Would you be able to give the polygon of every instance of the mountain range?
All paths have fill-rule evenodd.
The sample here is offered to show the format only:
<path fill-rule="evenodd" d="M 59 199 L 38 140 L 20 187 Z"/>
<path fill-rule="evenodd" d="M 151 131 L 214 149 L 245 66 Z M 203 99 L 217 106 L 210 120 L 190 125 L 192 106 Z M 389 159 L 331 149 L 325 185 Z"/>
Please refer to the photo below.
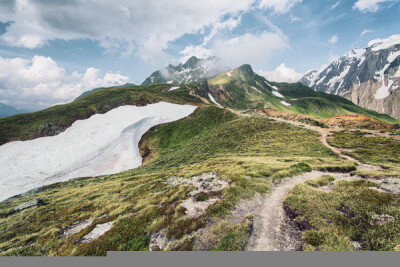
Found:
<path fill-rule="evenodd" d="M 300 81 L 301 83 L 314 89 L 314 90 L 342 96 L 350 100 L 357 105 L 383 113 L 387 114 L 395 118 L 400 119 L 400 35 L 394 35 L 386 39 L 380 39 L 369 42 L 368 47 L 359 49 L 353 49 L 332 63 L 324 69 L 319 71 L 315 70 L 307 72 Z"/>

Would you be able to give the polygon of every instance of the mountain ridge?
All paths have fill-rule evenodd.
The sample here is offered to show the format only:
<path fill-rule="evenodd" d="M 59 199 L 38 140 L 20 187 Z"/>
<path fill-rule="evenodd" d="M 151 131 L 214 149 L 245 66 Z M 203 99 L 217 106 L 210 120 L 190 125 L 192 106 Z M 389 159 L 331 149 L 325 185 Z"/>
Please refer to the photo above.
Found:
<path fill-rule="evenodd" d="M 299 80 L 303 84 L 309 86 L 315 90 L 328 93 L 342 96 L 350 100 L 357 105 L 390 115 L 395 118 L 400 119 L 400 35 L 394 35 L 386 39 L 380 39 L 369 42 L 368 47 L 364 48 L 352 49 L 343 56 L 333 62 L 327 67 L 319 71 L 314 70 L 307 73 Z"/>
<path fill-rule="evenodd" d="M 200 59 L 192 55 L 185 63 L 181 63 L 176 66 L 170 64 L 165 68 L 154 72 L 140 85 L 159 84 L 185 84 L 194 82 L 201 79 L 208 79 L 216 76 L 230 69 L 225 65 L 222 60 L 216 57 L 212 57 L 205 59 Z"/>

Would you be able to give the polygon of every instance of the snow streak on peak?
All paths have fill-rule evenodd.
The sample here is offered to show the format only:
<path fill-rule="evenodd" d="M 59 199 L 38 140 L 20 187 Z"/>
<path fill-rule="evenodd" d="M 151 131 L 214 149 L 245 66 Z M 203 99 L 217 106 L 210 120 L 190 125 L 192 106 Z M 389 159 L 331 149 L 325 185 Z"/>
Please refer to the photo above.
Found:
<path fill-rule="evenodd" d="M 395 45 L 400 44 L 400 34 L 396 35 L 393 35 L 388 38 L 384 39 L 376 39 L 369 42 L 367 46 L 372 47 L 371 51 L 377 51 L 389 48 L 390 47 Z"/>

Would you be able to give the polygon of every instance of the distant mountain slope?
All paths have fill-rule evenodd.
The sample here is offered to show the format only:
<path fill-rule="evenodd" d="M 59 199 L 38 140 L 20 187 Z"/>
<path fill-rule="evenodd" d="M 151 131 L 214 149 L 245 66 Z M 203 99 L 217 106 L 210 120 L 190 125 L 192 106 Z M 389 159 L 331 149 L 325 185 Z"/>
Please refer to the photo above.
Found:
<path fill-rule="evenodd" d="M 216 76 L 230 69 L 222 62 L 222 60 L 216 57 L 212 57 L 207 59 L 199 59 L 195 56 L 191 56 L 183 65 L 182 63 L 176 66 L 171 65 L 161 70 L 156 71 L 142 83 L 142 85 L 157 84 L 184 84 L 191 83 L 203 78 L 208 79 Z"/>
<path fill-rule="evenodd" d="M 0 103 L 0 118 L 11 116 L 22 113 L 29 112 L 28 110 L 18 109 L 11 106 Z"/>
<path fill-rule="evenodd" d="M 261 109 L 268 108 L 303 114 L 318 118 L 323 118 L 345 114 L 361 114 L 381 120 L 390 123 L 398 123 L 398 121 L 388 116 L 357 106 L 350 101 L 342 97 L 314 91 L 310 88 L 299 83 L 276 83 L 268 81 L 263 77 L 254 73 L 250 65 L 244 65 L 236 69 L 225 73 L 215 78 L 208 81 L 210 96 L 210 100 L 224 106 L 241 109 L 252 108 L 257 108 Z"/>
<path fill-rule="evenodd" d="M 321 71 L 314 70 L 307 73 L 300 81 L 301 83 L 319 91 L 342 96 L 350 100 L 357 105 L 374 110 L 380 113 L 385 113 L 390 115 L 395 118 L 400 119 L 400 35 L 395 35 L 385 39 L 374 40 L 369 43 L 367 48 L 363 49 L 353 49 Z"/>
<path fill-rule="evenodd" d="M 98 88 L 97 88 L 87 91 L 83 93 L 74 100 L 76 100 L 81 98 L 91 93 L 100 89 L 104 88 L 105 87 L 100 87 Z M 115 86 L 118 87 L 125 87 L 136 86 L 135 84 L 131 83 L 127 83 L 127 84 L 119 86 Z"/>

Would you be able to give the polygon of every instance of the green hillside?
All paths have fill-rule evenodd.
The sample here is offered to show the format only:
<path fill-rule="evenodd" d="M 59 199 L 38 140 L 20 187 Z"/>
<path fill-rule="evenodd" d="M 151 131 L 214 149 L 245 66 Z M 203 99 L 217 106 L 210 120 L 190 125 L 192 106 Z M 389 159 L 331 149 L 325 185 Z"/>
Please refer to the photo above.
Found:
<path fill-rule="evenodd" d="M 362 114 L 389 123 L 400 123 L 395 119 L 391 118 L 390 116 L 360 107 L 348 100 L 339 96 L 314 91 L 314 90 L 299 83 L 280 83 L 270 82 L 253 72 L 250 65 L 244 65 L 235 70 L 221 75 L 209 81 L 209 90 L 218 103 L 222 105 L 237 109 L 245 109 L 254 108 L 263 109 L 264 107 L 271 108 L 288 112 L 302 114 L 317 118 L 323 118 L 347 114 Z M 272 92 L 282 94 L 283 99 Z M 282 103 L 283 100 L 292 106 L 287 106 Z M 275 91 L 273 87 L 278 88 Z"/>

